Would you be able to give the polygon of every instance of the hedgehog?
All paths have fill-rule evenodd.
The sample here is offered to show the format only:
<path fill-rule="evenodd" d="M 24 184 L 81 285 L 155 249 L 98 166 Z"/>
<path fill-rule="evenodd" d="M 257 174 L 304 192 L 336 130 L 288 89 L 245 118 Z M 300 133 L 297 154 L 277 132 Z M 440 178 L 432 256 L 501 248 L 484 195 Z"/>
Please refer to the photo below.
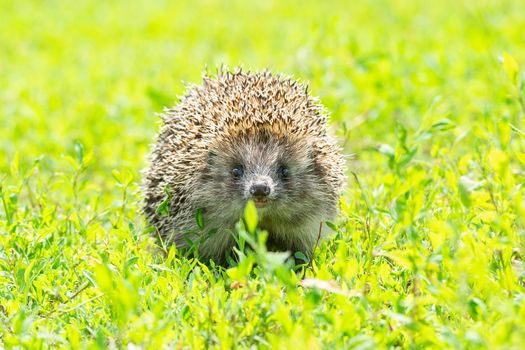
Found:
<path fill-rule="evenodd" d="M 236 245 L 236 225 L 242 217 L 248 201 L 252 200 L 257 209 L 259 228 L 268 232 L 266 247 L 272 251 L 301 252 L 310 260 L 316 243 L 324 236 L 323 223 L 333 219 L 337 213 L 339 197 L 344 185 L 344 163 L 340 148 L 327 129 L 328 113 L 318 99 L 310 95 L 307 85 L 291 78 L 268 71 L 248 72 L 238 68 L 234 70 L 222 69 L 213 76 L 204 73 L 202 84 L 189 86 L 175 107 L 163 110 L 161 128 L 149 157 L 149 166 L 144 172 L 143 192 L 144 198 L 143 210 L 147 220 L 163 241 L 183 248 L 193 246 L 197 248 L 199 257 L 224 263 Z"/>

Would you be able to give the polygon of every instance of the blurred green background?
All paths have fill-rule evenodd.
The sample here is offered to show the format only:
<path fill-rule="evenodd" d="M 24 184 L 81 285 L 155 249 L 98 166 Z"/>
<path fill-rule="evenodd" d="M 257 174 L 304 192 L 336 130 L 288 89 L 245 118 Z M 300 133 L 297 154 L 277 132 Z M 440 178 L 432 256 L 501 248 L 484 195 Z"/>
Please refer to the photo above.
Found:
<path fill-rule="evenodd" d="M 441 97 L 437 112 L 468 127 L 474 113 L 483 113 L 495 99 L 507 94 L 501 89 L 502 72 L 496 59 L 505 51 L 510 51 L 518 60 L 524 58 L 523 29 L 525 18 L 521 1 L 442 1 L 438 3 L 406 0 L 345 2 L 341 1 L 132 1 L 23 1 L 3 0 L 0 14 L 0 136 L 1 168 L 5 170 L 7 162 L 17 150 L 24 163 L 44 154 L 50 167 L 57 161 L 54 156 L 70 151 L 74 140 L 80 140 L 96 154 L 94 167 L 111 168 L 124 165 L 133 169 L 144 166 L 143 159 L 156 130 L 156 113 L 176 102 L 176 96 L 184 92 L 183 82 L 198 83 L 204 71 L 214 72 L 222 64 L 258 70 L 266 68 L 295 76 L 310 83 L 313 93 L 319 95 L 331 112 L 335 123 L 346 122 L 351 129 L 352 153 L 377 142 L 387 142 L 397 121 L 416 129 L 432 104 Z"/>
<path fill-rule="evenodd" d="M 522 260 L 525 253 L 525 170 L 525 76 L 525 2 L 520 0 L 368 1 L 33 1 L 0 0 L 0 347 L 41 348 L 247 348 L 251 346 L 282 348 L 388 348 L 521 349 L 525 336 L 525 271 Z M 296 77 L 310 84 L 312 93 L 319 96 L 332 115 L 331 124 L 346 154 L 355 154 L 347 167 L 357 175 L 350 175 L 335 233 L 318 247 L 312 267 L 302 277 L 257 256 L 258 267 L 252 271 L 249 258 L 226 272 L 180 256 L 173 247 L 158 254 L 140 216 L 139 175 L 159 125 L 158 112 L 175 104 L 186 83 L 199 83 L 203 72 L 213 73 L 220 65 L 256 70 L 268 69 Z M 301 277 L 314 278 L 314 288 L 298 287 Z"/>

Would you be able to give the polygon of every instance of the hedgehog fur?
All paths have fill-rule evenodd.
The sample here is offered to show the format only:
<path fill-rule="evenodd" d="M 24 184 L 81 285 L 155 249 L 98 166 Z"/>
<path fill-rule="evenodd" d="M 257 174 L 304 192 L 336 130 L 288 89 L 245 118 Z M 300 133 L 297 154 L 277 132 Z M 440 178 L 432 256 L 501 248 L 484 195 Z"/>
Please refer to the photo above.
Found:
<path fill-rule="evenodd" d="M 294 252 L 301 251 L 309 258 L 318 239 L 322 222 L 332 219 L 336 215 L 338 199 L 344 183 L 344 162 L 335 140 L 328 134 L 326 125 L 328 114 L 317 98 L 310 96 L 307 86 L 290 78 L 268 72 L 253 73 L 237 70 L 220 70 L 215 77 L 204 75 L 202 84 L 189 86 L 186 93 L 175 107 L 165 110 L 161 117 L 163 122 L 157 140 L 149 157 L 150 165 L 144 174 L 144 211 L 148 221 L 165 241 L 184 247 L 193 244 L 197 246 L 200 256 L 222 262 L 235 245 L 235 225 L 242 216 L 247 201 L 251 199 L 256 203 L 260 228 L 268 232 L 268 249 Z M 204 226 L 195 219 L 197 211 L 204 222 Z"/>

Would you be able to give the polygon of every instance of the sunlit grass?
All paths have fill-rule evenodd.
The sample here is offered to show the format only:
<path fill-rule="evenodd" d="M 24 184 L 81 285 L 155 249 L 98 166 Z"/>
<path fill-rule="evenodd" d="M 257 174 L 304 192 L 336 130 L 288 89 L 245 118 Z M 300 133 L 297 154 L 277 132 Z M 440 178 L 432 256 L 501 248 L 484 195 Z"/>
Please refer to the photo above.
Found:
<path fill-rule="evenodd" d="M 0 347 L 45 348 L 245 348 L 250 347 L 309 348 L 522 348 L 525 337 L 525 273 L 522 260 L 525 253 L 525 204 L 523 185 L 525 178 L 524 5 L 520 1 L 438 2 L 398 1 L 328 2 L 167 2 L 13 1 L 2 1 L 0 20 Z M 280 255 L 267 253 L 259 241 L 252 242 L 257 253 L 246 255 L 238 265 L 226 271 L 185 257 L 173 247 L 158 245 L 145 228 L 140 211 L 139 176 L 158 125 L 157 113 L 184 91 L 184 81 L 198 83 L 203 70 L 213 71 L 222 64 L 283 72 L 308 82 L 332 114 L 332 126 L 349 156 L 348 188 L 341 201 L 341 213 L 332 236 L 317 247 L 312 265 L 302 273 L 293 273 Z M 253 231 L 254 218 L 250 217 L 247 231 Z"/>

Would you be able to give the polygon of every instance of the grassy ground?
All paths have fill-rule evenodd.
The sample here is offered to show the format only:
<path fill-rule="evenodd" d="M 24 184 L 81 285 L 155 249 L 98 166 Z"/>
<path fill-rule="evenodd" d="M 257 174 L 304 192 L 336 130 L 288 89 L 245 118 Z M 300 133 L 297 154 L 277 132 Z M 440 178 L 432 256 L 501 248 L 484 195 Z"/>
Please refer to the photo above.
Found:
<path fill-rule="evenodd" d="M 252 346 L 286 348 L 444 348 L 467 349 L 522 348 L 525 337 L 525 274 L 522 260 L 525 253 L 525 142 L 524 46 L 525 3 L 512 0 L 476 1 L 406 1 L 318 2 L 280 1 L 222 3 L 215 1 L 180 2 L 156 1 L 3 1 L 0 9 L 0 348 L 246 348 Z M 317 249 L 312 268 L 305 271 L 306 282 L 277 261 L 277 257 L 260 251 L 228 271 L 206 266 L 168 247 L 159 253 L 144 228 L 137 190 L 146 154 L 159 124 L 155 115 L 184 91 L 183 81 L 198 82 L 206 66 L 211 71 L 223 63 L 292 74 L 310 83 L 313 93 L 319 95 L 332 114 L 332 123 L 347 153 L 356 153 L 349 165 L 349 179 L 336 232 Z M 255 271 L 248 271 L 253 260 L 259 263 Z"/>

